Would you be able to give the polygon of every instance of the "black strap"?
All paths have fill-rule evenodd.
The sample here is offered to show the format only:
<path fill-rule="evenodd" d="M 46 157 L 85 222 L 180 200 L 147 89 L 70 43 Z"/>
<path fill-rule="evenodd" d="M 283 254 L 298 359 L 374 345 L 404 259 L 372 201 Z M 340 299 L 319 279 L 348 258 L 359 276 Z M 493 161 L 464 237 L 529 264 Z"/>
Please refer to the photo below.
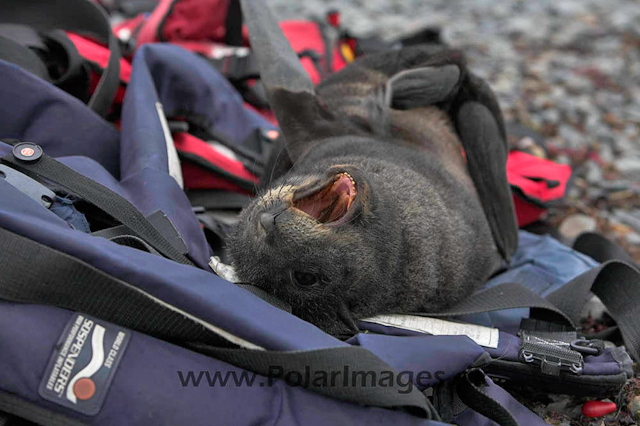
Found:
<path fill-rule="evenodd" d="M 366 405 L 389 408 L 405 408 L 417 415 L 434 418 L 434 410 L 425 396 L 416 389 L 404 394 L 402 390 L 395 387 L 380 387 L 370 381 L 363 384 L 360 373 L 372 373 L 377 381 L 384 372 L 394 372 L 393 368 L 365 348 L 357 346 L 343 346 L 343 347 L 293 352 L 243 351 L 215 348 L 200 348 L 199 351 L 226 362 L 268 377 L 278 378 L 289 377 L 292 383 L 300 386 L 297 379 L 292 379 L 297 375 L 302 378 L 302 386 L 324 395 L 337 399 Z M 326 373 L 335 373 L 341 373 L 338 379 L 326 386 L 312 383 L 314 378 Z M 284 369 L 274 374 L 278 368 Z M 355 372 L 356 380 L 352 379 Z M 343 380 L 346 374 L 347 380 Z"/>
<path fill-rule="evenodd" d="M 623 249 L 618 245 L 604 237 L 603 235 L 595 233 L 587 232 L 588 233 L 583 233 L 574 241 L 573 249 L 589 256 L 600 263 L 604 263 L 610 260 L 618 260 L 637 267 L 637 264 L 633 258 Z"/>
<path fill-rule="evenodd" d="M 60 29 L 46 32 L 39 31 L 29 26 L 17 24 L 0 24 L 0 37 L 18 44 L 12 48 L 16 50 L 12 55 L 10 46 L 0 44 L 0 58 L 16 64 L 27 70 L 33 74 L 55 85 L 83 101 L 88 103 L 89 97 L 90 82 L 88 65 L 80 55 L 77 49 L 66 33 Z"/>
<path fill-rule="evenodd" d="M 216 334 L 174 309 L 170 309 L 146 293 L 91 266 L 73 257 L 0 228 L 0 299 L 24 303 L 40 303 L 78 311 L 170 341 L 200 341 L 212 344 L 222 344 L 226 342 Z"/>
<path fill-rule="evenodd" d="M 204 322 L 191 317 L 137 288 L 111 276 L 78 259 L 6 230 L 0 227 L 0 298 L 8 301 L 51 305 L 82 312 L 145 333 L 175 342 L 194 342 L 190 346 L 201 352 L 246 369 L 260 374 L 278 378 L 315 376 L 315 372 L 340 371 L 373 373 L 380 378 L 383 371 L 394 372 L 393 368 L 364 348 L 352 346 L 307 351 L 285 352 L 219 348 L 225 341 Z M 426 398 L 416 388 L 406 394 L 396 383 L 389 387 L 356 384 L 350 377 L 348 381 L 337 380 L 335 385 L 319 386 L 310 381 L 309 388 L 319 393 L 338 399 L 366 405 L 385 407 L 400 407 L 415 411 L 426 418 L 432 416 L 432 407 Z M 218 328 L 218 333 L 225 333 Z"/>
<path fill-rule="evenodd" d="M 640 273 L 632 266 L 626 263 L 613 260 L 605 263 L 579 276 L 547 297 L 547 299 L 564 312 L 575 321 L 579 320 L 581 311 L 591 291 L 602 300 L 609 314 L 615 321 L 620 330 L 626 347 L 629 353 L 636 361 L 640 361 Z"/>
<path fill-rule="evenodd" d="M 239 56 L 232 53 L 219 59 L 210 58 L 209 61 L 216 69 L 230 81 L 235 84 L 249 80 L 259 78 L 260 74 L 257 59 L 250 53 L 243 56 Z"/>
<path fill-rule="evenodd" d="M 251 202 L 252 198 L 248 195 L 236 192 L 217 190 L 189 190 L 187 195 L 192 206 L 197 207 L 202 207 L 207 210 L 239 210 L 245 207 Z"/>
<path fill-rule="evenodd" d="M 59 68 L 61 62 L 66 66 L 61 75 L 52 76 L 52 83 L 86 103 L 90 100 L 90 74 L 92 63 L 86 60 L 82 57 L 74 44 L 65 32 L 61 30 L 49 31 L 45 36 L 47 42 L 51 47 L 44 63 L 51 62 Z"/>
<path fill-rule="evenodd" d="M 242 12 L 239 0 L 229 0 L 226 21 L 225 25 L 226 29 L 225 39 L 225 43 L 230 46 L 243 46 L 242 23 Z"/>
<path fill-rule="evenodd" d="M 416 313 L 419 315 L 433 317 L 449 317 L 501 310 L 507 309 L 526 308 L 532 308 L 532 312 L 551 321 L 567 324 L 574 327 L 574 321 L 550 301 L 533 292 L 527 288 L 517 283 L 503 283 L 487 289 L 473 295 L 453 306 L 442 311 L 433 313 Z"/>
<path fill-rule="evenodd" d="M 460 376 L 457 381 L 456 386 L 457 395 L 466 406 L 492 420 L 502 426 L 518 426 L 518 423 L 511 413 L 499 402 L 488 395 L 482 390 L 482 386 L 487 383 L 484 373 L 478 369 L 470 369 Z"/>
<path fill-rule="evenodd" d="M 117 244 L 130 247 L 160 256 L 161 256 L 156 250 L 139 237 L 132 235 L 120 235 L 109 238 L 109 240 Z"/>
<path fill-rule="evenodd" d="M 607 262 L 580 275 L 545 298 L 516 283 L 506 283 L 495 286 L 469 297 L 453 307 L 437 313 L 419 313 L 418 315 L 433 317 L 446 317 L 515 308 L 532 308 L 532 317 L 552 322 L 564 323 L 574 327 L 579 322 L 581 311 L 591 292 L 597 295 L 603 302 L 612 318 L 616 321 L 630 355 L 636 360 L 640 360 L 640 272 L 629 264 L 615 260 Z"/>
<path fill-rule="evenodd" d="M 0 391 L 0 410 L 15 416 L 5 416 L 0 411 L 0 426 L 26 426 L 32 423 L 25 423 L 22 419 L 44 426 L 85 426 L 88 424 L 78 420 L 68 417 L 49 408 L 45 408 L 34 402 L 23 399 L 13 394 L 2 391 Z M 3 423 L 3 417 L 6 419 Z"/>
<path fill-rule="evenodd" d="M 36 175 L 65 187 L 85 200 L 99 208 L 129 228 L 137 235 L 166 257 L 180 263 L 194 265 L 191 261 L 178 250 L 150 223 L 148 219 L 127 200 L 104 186 L 75 171 L 43 153 L 39 160 L 26 162 L 18 159 L 11 155 L 2 157 L 2 161 L 10 164 L 16 169 L 28 175 Z M 8 143 L 16 143 L 12 141 L 3 140 Z"/>
<path fill-rule="evenodd" d="M 159 210 L 145 217 L 157 231 L 158 230 L 169 243 L 180 253 L 185 255 L 188 254 L 188 247 L 177 230 L 167 216 L 161 211 Z M 92 235 L 102 237 L 113 241 L 114 238 L 125 236 L 132 236 L 136 234 L 131 229 L 124 225 L 121 225 L 104 229 L 90 233 Z M 154 250 L 149 251 L 155 254 L 159 254 Z"/>
<path fill-rule="evenodd" d="M 46 67 L 38 55 L 28 48 L 7 37 L 0 36 L 0 59 L 7 61 L 16 65 L 45 80 L 49 80 L 48 72 Z"/>
<path fill-rule="evenodd" d="M 67 0 L 63 1 L 47 0 L 29 0 L 28 5 L 22 0 L 1 0 L 0 5 L 0 22 L 9 23 L 15 23 L 33 26 L 42 29 L 63 29 L 75 32 L 92 34 L 103 40 L 107 40 L 110 53 L 108 64 L 88 104 L 90 108 L 103 117 L 107 115 L 119 85 L 120 79 L 120 53 L 118 43 L 110 28 L 109 21 L 103 11 L 90 1 L 86 0 Z"/>

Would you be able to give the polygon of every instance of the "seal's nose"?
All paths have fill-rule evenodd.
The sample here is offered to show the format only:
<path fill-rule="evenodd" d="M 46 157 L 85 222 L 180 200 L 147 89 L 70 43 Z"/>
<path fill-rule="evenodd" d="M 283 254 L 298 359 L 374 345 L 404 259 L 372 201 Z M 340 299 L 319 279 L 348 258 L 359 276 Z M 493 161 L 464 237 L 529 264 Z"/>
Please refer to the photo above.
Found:
<path fill-rule="evenodd" d="M 260 213 L 260 223 L 266 232 L 269 233 L 274 229 L 275 225 L 275 216 L 271 213 L 264 212 L 266 213 Z"/>
<path fill-rule="evenodd" d="M 281 214 L 286 211 L 286 205 L 279 205 L 269 209 L 265 211 L 260 214 L 259 219 L 261 225 L 267 233 L 271 233 L 275 229 L 276 221 L 277 217 Z"/>

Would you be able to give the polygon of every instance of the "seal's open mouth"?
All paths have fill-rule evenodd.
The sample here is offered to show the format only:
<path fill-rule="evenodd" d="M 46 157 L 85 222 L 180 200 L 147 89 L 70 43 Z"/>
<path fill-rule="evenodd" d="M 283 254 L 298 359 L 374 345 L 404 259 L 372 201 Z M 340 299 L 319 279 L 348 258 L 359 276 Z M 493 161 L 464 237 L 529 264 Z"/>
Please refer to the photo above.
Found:
<path fill-rule="evenodd" d="M 357 195 L 357 191 L 355 182 L 351 176 L 346 172 L 342 172 L 335 176 L 333 180 L 324 185 L 311 189 L 311 193 L 305 191 L 300 198 L 294 196 L 293 206 L 309 215 L 322 223 L 327 223 L 337 221 L 344 217 L 351 207 Z"/>

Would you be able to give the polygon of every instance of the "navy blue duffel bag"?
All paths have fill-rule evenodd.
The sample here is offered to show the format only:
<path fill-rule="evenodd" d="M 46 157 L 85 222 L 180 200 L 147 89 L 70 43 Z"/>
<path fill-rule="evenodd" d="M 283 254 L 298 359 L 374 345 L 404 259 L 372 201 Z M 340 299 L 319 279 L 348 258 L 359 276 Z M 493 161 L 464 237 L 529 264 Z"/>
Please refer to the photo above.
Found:
<path fill-rule="evenodd" d="M 0 60 L 0 177 L 0 419 L 10 424 L 24 420 L 43 425 L 254 424 L 366 424 L 433 425 L 453 422 L 466 425 L 546 424 L 494 382 L 538 380 L 545 387 L 570 382 L 567 391 L 582 389 L 594 396 L 620 389 L 630 374 L 631 359 L 623 347 L 600 348 L 581 338 L 575 328 L 582 303 L 591 290 L 601 298 L 618 324 L 629 353 L 637 359 L 640 340 L 637 327 L 638 273 L 630 264 L 613 260 L 602 264 L 549 238 L 523 233 L 510 269 L 492 279 L 482 291 L 447 312 L 429 316 L 378 317 L 360 322 L 361 333 L 344 342 L 291 315 L 283 305 L 253 289 L 231 283 L 212 272 L 213 250 L 181 184 L 180 161 L 167 123 L 189 114 L 240 145 L 255 130 L 274 128 L 257 114 L 243 108 L 241 96 L 204 60 L 176 46 L 149 44 L 137 51 L 123 106 L 120 131 L 104 119 L 108 100 L 86 104 L 12 63 Z M 29 13 L 19 13 L 21 1 L 6 1 L 0 8 L 0 19 L 26 24 L 89 31 L 59 17 L 61 5 L 92 8 L 82 1 L 53 2 L 32 0 Z M 113 67 L 102 74 L 102 88 L 115 93 L 109 82 Z M 108 31 L 94 35 L 109 39 Z"/>

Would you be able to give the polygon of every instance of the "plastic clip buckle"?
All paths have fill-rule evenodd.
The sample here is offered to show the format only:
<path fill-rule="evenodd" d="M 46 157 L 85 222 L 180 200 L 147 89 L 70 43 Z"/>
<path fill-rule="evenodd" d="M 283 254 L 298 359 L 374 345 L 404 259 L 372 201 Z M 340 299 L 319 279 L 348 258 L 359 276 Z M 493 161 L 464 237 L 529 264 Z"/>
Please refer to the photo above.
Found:
<path fill-rule="evenodd" d="M 10 167 L 0 164 L 0 178 L 7 182 L 26 195 L 38 202 L 46 208 L 50 208 L 56 197 L 55 193 L 40 183 L 26 175 Z"/>
<path fill-rule="evenodd" d="M 547 340 L 539 336 L 522 332 L 522 345 L 520 351 L 520 359 L 527 363 L 533 363 L 539 365 L 542 373 L 555 376 L 560 375 L 561 371 L 567 371 L 578 375 L 582 374 L 584 363 L 583 357 L 581 353 L 571 349 L 569 343 L 560 342 L 556 340 Z"/>

